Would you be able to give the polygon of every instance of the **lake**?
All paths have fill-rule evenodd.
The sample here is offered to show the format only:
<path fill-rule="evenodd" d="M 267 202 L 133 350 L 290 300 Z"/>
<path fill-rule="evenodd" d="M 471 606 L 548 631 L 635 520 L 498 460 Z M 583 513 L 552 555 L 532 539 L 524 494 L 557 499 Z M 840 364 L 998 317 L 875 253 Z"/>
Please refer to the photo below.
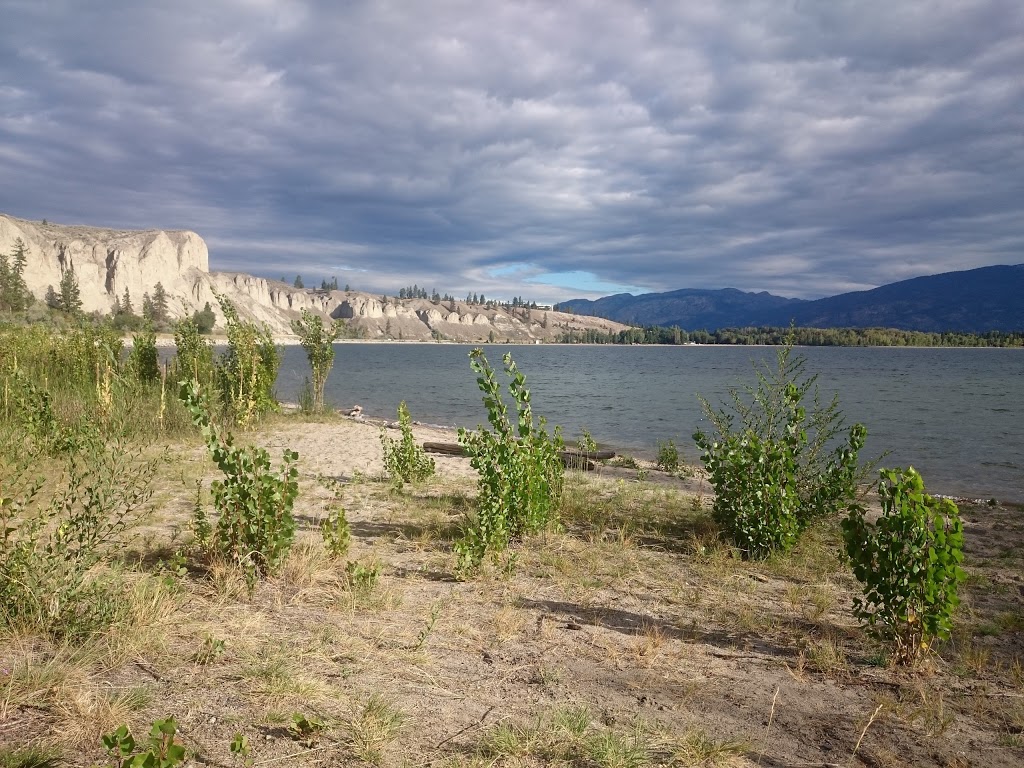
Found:
<path fill-rule="evenodd" d="M 1024 502 L 1024 349 L 969 349 L 813 347 L 794 350 L 807 361 L 807 372 L 817 374 L 823 402 L 837 392 L 848 422 L 860 421 L 868 427 L 868 442 L 862 458 L 890 451 L 885 466 L 913 466 L 921 472 L 930 492 Z M 689 463 L 699 462 L 691 434 L 703 421 L 697 393 L 718 404 L 730 387 L 755 383 L 751 361 L 774 361 L 774 347 L 690 346 L 484 345 L 489 361 L 500 371 L 502 353 L 511 351 L 532 392 L 534 412 L 561 426 L 569 443 L 586 427 L 600 444 L 642 457 L 654 458 L 658 440 L 674 439 Z M 438 344 L 336 344 L 336 362 L 326 387 L 325 400 L 340 407 L 362 404 L 366 415 L 394 419 L 399 402 L 405 399 L 415 420 L 433 424 L 473 427 L 487 418 L 467 357 L 472 345 Z M 280 398 L 294 401 L 309 370 L 302 347 L 287 347 L 276 387 Z"/>

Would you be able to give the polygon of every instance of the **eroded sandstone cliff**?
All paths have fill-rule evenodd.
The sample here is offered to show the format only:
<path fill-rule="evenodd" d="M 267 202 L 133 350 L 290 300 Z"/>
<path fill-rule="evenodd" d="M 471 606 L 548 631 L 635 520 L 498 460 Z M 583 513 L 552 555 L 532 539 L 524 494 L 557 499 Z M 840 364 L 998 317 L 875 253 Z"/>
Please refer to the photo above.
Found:
<path fill-rule="evenodd" d="M 38 300 L 43 300 L 49 287 L 57 288 L 65 271 L 73 269 L 79 284 L 84 311 L 108 314 L 127 289 L 137 312 L 141 307 L 144 294 L 152 295 L 158 282 L 166 291 L 171 318 L 179 318 L 211 304 L 219 327 L 224 323 L 214 294 L 224 295 L 234 303 L 243 318 L 266 324 L 275 334 L 289 335 L 291 322 L 306 308 L 328 318 L 343 319 L 369 339 L 523 342 L 555 339 L 568 330 L 621 330 L 628 326 L 601 319 L 543 310 L 486 308 L 455 301 L 438 303 L 420 299 L 390 299 L 358 292 L 297 289 L 281 282 L 241 273 L 210 272 L 208 248 L 200 235 L 190 231 L 124 231 L 81 226 L 67 226 L 24 220 L 0 214 L 0 253 L 11 253 L 18 238 L 28 247 L 25 281 Z"/>

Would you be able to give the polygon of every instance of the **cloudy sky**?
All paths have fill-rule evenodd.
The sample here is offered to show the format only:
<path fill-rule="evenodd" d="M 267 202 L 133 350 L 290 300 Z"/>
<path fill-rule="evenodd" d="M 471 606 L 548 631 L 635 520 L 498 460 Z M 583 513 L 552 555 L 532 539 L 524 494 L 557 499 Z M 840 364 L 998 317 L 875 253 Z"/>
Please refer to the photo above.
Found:
<path fill-rule="evenodd" d="M 318 282 L 332 275 L 358 289 L 393 292 L 411 283 L 445 292 L 554 300 L 611 293 L 730 287 L 812 298 L 936 272 L 1024 260 L 1024 4 L 1019 0 L 753 0 L 749 2 L 441 1 L 368 2 L 260 0 L 89 0 L 3 0 L 0 30 L 0 211 L 26 218 L 130 228 L 188 228 L 201 233 L 210 247 L 212 268 Z"/>

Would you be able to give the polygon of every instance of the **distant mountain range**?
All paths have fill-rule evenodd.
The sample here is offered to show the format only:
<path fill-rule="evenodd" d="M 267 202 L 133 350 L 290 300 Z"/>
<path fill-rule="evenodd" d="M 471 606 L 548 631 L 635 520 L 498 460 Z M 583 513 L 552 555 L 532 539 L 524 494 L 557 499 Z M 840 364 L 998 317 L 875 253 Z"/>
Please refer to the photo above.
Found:
<path fill-rule="evenodd" d="M 794 322 L 797 326 L 827 328 L 852 327 L 881 327 L 930 332 L 953 331 L 979 333 L 991 330 L 1008 331 L 1024 330 L 1024 263 L 1012 266 L 993 266 L 908 279 L 869 290 L 846 293 L 813 301 L 784 298 L 766 292 L 749 293 L 730 288 L 715 290 L 688 289 L 639 295 L 619 294 L 594 300 L 576 299 L 560 303 L 558 309 L 637 325 L 677 326 L 687 330 L 753 326 L 784 326 Z"/>

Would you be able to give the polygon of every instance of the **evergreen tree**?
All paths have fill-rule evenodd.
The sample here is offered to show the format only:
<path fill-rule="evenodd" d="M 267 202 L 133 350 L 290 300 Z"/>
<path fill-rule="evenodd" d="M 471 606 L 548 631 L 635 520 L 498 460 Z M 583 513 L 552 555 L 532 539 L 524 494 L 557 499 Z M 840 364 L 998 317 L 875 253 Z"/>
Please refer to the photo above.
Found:
<path fill-rule="evenodd" d="M 154 287 L 154 291 L 152 299 L 153 309 L 153 321 L 156 323 L 164 323 L 168 321 L 169 317 L 169 312 L 167 295 L 161 282 L 157 282 Z"/>
<path fill-rule="evenodd" d="M 200 334 L 208 334 L 212 331 L 216 318 L 209 302 L 206 302 L 203 310 L 195 312 L 192 318 Z"/>
<path fill-rule="evenodd" d="M 121 313 L 128 315 L 134 315 L 134 310 L 129 291 L 126 285 L 121 302 Z"/>
<path fill-rule="evenodd" d="M 80 314 L 82 307 L 79 284 L 76 276 L 73 267 L 68 267 L 63 272 L 59 287 L 60 291 L 59 296 L 59 308 L 63 311 L 70 314 Z"/>
<path fill-rule="evenodd" d="M 60 309 L 60 299 L 54 290 L 53 285 L 48 285 L 44 300 L 47 306 L 54 309 Z"/>
<path fill-rule="evenodd" d="M 344 291 L 345 290 L 346 292 L 350 292 L 351 290 L 350 284 L 346 283 Z"/>
<path fill-rule="evenodd" d="M 7 254 L 0 253 L 0 309 L 9 309 L 8 305 L 11 279 L 11 272 Z"/>
<path fill-rule="evenodd" d="M 143 318 L 150 322 L 155 322 L 154 313 L 154 304 L 148 292 L 143 294 L 142 312 Z"/>
<path fill-rule="evenodd" d="M 304 284 L 301 275 L 297 275 L 295 279 L 293 284 L 295 288 L 300 289 L 304 289 Z"/>
<path fill-rule="evenodd" d="M 34 299 L 24 279 L 24 273 L 27 261 L 27 249 L 23 241 L 19 238 L 15 241 L 10 263 L 6 254 L 0 254 L 0 308 L 16 312 L 25 310 L 33 303 Z"/>

